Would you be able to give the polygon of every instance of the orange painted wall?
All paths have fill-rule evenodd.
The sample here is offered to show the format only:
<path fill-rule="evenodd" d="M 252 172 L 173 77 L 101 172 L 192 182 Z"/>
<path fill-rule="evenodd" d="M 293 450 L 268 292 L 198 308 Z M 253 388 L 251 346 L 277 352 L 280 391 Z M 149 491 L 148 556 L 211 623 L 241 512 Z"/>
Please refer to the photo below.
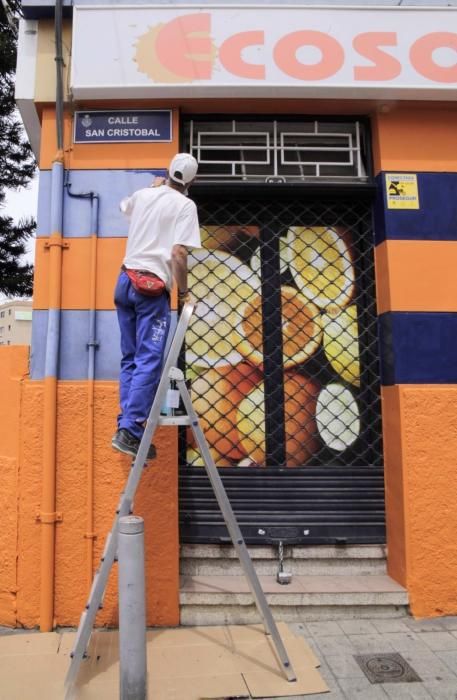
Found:
<path fill-rule="evenodd" d="M 456 546 L 457 518 L 456 498 L 457 488 L 457 472 L 455 465 L 457 450 L 457 386 L 415 385 L 394 386 L 382 389 L 384 430 L 389 439 L 385 455 L 385 462 L 387 489 L 386 498 L 389 553 L 388 560 L 389 573 L 408 588 L 411 610 L 414 616 L 421 617 L 457 614 L 457 550 Z"/>
<path fill-rule="evenodd" d="M 387 522 L 388 570 L 391 576 L 407 587 L 413 616 L 424 617 L 457 613 L 457 550 L 455 546 L 457 475 L 455 460 L 457 445 L 457 385 L 396 385 L 382 388 L 382 406 Z M 433 241 L 387 240 L 376 247 L 375 255 L 378 312 L 397 311 L 457 312 L 457 241 Z M 372 119 L 375 171 L 440 172 L 457 172 L 456 105 L 422 105 L 418 107 L 402 104 L 390 106 L 387 112 L 375 114 Z"/>
<path fill-rule="evenodd" d="M 387 112 L 376 111 L 372 117 L 373 151 L 375 174 L 381 171 L 405 171 L 416 172 L 420 171 L 449 172 L 457 172 L 457 142 L 455 132 L 457 117 L 457 104 L 451 103 L 446 105 L 421 103 L 414 106 L 407 103 L 386 104 Z"/>
<path fill-rule="evenodd" d="M 173 139 L 172 143 L 143 143 L 73 144 L 72 132 L 73 122 L 69 115 L 65 116 L 64 131 L 65 168 L 72 169 L 144 169 L 162 168 L 166 167 L 177 150 L 179 127 L 179 118 L 178 111 L 174 110 L 172 119 Z M 56 154 L 55 110 L 51 107 L 44 107 L 42 111 L 42 123 L 41 150 L 39 162 L 40 169 L 50 169 Z"/>
<path fill-rule="evenodd" d="M 390 386 L 381 388 L 381 400 L 383 435 L 385 488 L 386 525 L 388 548 L 388 571 L 393 578 L 406 587 L 407 583 L 406 539 L 407 526 L 405 516 L 406 500 L 403 467 L 402 420 L 399 390 L 398 386 Z"/>
<path fill-rule="evenodd" d="M 63 309 L 89 309 L 90 302 L 91 238 L 71 238 L 65 241 L 69 246 L 63 250 L 62 259 L 62 292 L 61 301 Z M 99 238 L 97 245 L 96 309 L 114 309 L 113 293 L 124 253 L 126 242 L 126 238 Z M 35 257 L 35 273 L 33 303 L 35 309 L 48 309 L 49 251 L 46 247 L 47 239 L 40 238 L 36 240 Z"/>
<path fill-rule="evenodd" d="M 63 249 L 62 258 L 62 290 L 61 303 L 63 309 L 88 309 L 90 304 L 91 238 L 69 238 L 65 241 L 69 246 Z M 115 285 L 125 250 L 126 238 L 99 238 L 97 243 L 96 310 L 111 310 L 115 309 L 113 297 Z M 38 237 L 35 248 L 35 272 L 33 302 L 33 309 L 48 309 L 49 260 L 49 251 L 46 247 L 47 239 Z M 176 289 L 174 289 L 171 301 L 171 309 L 177 309 Z"/>
<path fill-rule="evenodd" d="M 0 531 L 0 624 L 15 626 L 17 618 L 17 588 L 18 523 L 19 519 L 18 504 L 19 468 L 22 454 L 20 427 L 21 396 L 23 383 L 28 371 L 29 348 L 25 346 L 1 346 L 0 351 L 0 409 L 0 471 L 1 477 L 0 500 L 0 512 L 2 516 L 2 527 Z"/>
<path fill-rule="evenodd" d="M 457 386 L 396 386 L 382 389 L 385 458 L 389 573 L 408 587 L 413 614 L 423 616 L 457 613 L 457 557 L 455 549 L 457 473 L 454 467 L 457 444 Z M 9 525 L 0 538 L 0 551 L 9 552 L 0 571 L 0 624 L 32 626 L 39 624 L 40 525 L 35 516 L 41 505 L 43 384 L 25 379 L 28 362 L 27 350 L 2 348 L 10 363 L 0 362 L 0 392 L 13 398 L 0 416 L 0 463 L 5 476 L 0 498 Z M 86 538 L 85 512 L 87 492 L 85 439 L 87 432 L 86 382 L 59 382 L 58 395 L 57 510 L 63 513 L 63 521 L 57 524 L 56 557 L 55 620 L 58 625 L 76 625 L 88 591 L 85 576 Z M 160 455 L 144 474 L 134 509 L 145 518 L 148 624 L 179 624 L 178 582 L 177 435 L 174 429 L 163 429 L 155 441 Z M 457 169 L 457 149 L 448 147 L 455 110 L 427 106 L 422 112 L 403 106 L 373 117 L 377 169 L 429 170 Z M 377 261 L 380 310 L 455 310 L 455 281 L 444 288 L 439 282 L 443 271 L 431 278 L 432 293 L 418 276 L 430 260 L 453 271 L 455 256 L 450 244 L 389 241 L 378 247 Z M 117 382 L 97 382 L 95 386 L 95 569 L 128 468 L 128 459 L 112 451 L 110 443 L 117 411 Z M 67 166 L 74 168 L 119 168 L 164 167 L 175 149 L 167 145 L 159 152 L 120 144 L 115 147 L 78 146 L 66 153 Z M 66 285 L 63 289 L 63 308 L 87 308 L 86 284 L 79 283 L 88 270 L 89 239 L 70 239 L 70 248 L 63 252 Z M 99 239 L 99 267 L 106 281 L 97 283 L 97 308 L 112 309 L 112 291 L 124 243 L 122 239 Z M 43 240 L 38 240 L 35 308 L 47 308 L 47 258 Z M 49 168 L 55 152 L 52 109 L 44 109 L 41 167 Z M 116 590 L 113 576 L 98 623 L 116 623 Z M 405 260 L 412 267 L 405 279 Z M 67 139 L 70 134 L 70 122 L 66 120 Z"/>
<path fill-rule="evenodd" d="M 65 120 L 65 167 L 73 169 L 99 169 L 103 163 L 103 169 L 161 168 L 166 166 L 176 151 L 179 127 L 179 110 L 185 113 L 217 113 L 228 114 L 250 113 L 269 114 L 273 113 L 294 114 L 335 114 L 371 115 L 373 146 L 374 169 L 376 173 L 382 170 L 427 171 L 441 171 L 452 172 L 457 170 L 457 155 L 455 147 L 455 125 L 457 117 L 457 105 L 453 103 L 430 103 L 386 102 L 381 108 L 377 102 L 344 100 L 340 101 L 285 100 L 273 105 L 270 100 L 249 100 L 245 102 L 228 100 L 184 100 L 180 103 L 164 100 L 151 103 L 122 103 L 122 108 L 173 108 L 173 142 L 169 144 L 72 144 L 72 120 L 68 114 Z M 53 107 L 45 105 L 40 108 L 42 115 L 42 142 L 39 165 L 40 169 L 50 169 L 56 153 L 56 143 Z M 90 108 L 119 109 L 119 103 L 93 103 Z"/>
<path fill-rule="evenodd" d="M 88 487 L 86 478 L 87 456 L 87 382 L 60 382 L 58 388 L 57 502 L 56 509 L 64 518 L 56 527 L 55 624 L 64 626 L 77 625 L 88 591 L 85 575 L 86 565 L 86 503 Z M 149 625 L 175 625 L 179 623 L 178 584 L 178 556 L 177 469 L 176 463 L 177 445 L 176 428 L 161 428 L 154 439 L 159 455 L 144 473 L 135 503 L 135 513 L 145 518 L 146 573 L 147 579 L 147 621 Z M 41 439 L 43 383 L 28 381 L 24 383 L 21 426 L 24 448 L 21 464 L 19 527 L 20 554 L 18 562 L 18 622 L 27 627 L 39 624 L 40 524 L 34 519 L 40 505 L 42 460 Z M 96 382 L 95 387 L 95 491 L 94 530 L 96 535 L 93 567 L 97 566 L 131 462 L 129 458 L 113 451 L 110 444 L 118 408 L 118 382 Z M 97 619 L 97 624 L 117 624 L 117 602 L 116 577 L 113 573 L 105 598 L 104 608 Z"/>
<path fill-rule="evenodd" d="M 453 241 L 431 241 L 389 240 L 381 243 L 375 249 L 375 258 L 377 301 L 378 314 L 388 311 L 420 311 L 457 312 L 457 244 Z"/>
<path fill-rule="evenodd" d="M 0 465 L 2 472 L 0 506 L 7 519 L 7 526 L 0 535 L 0 552 L 7 552 L 0 562 L 0 624 L 34 627 L 40 623 L 40 586 L 41 526 L 38 518 L 42 495 L 43 451 L 43 382 L 27 379 L 29 348 L 0 348 L 0 381 L 0 394 L 9 398 L 0 407 Z M 55 625 L 77 625 L 88 594 L 87 567 L 87 540 L 88 382 L 62 382 L 58 383 L 57 426 L 57 491 L 56 510 L 64 519 L 56 524 Z M 135 502 L 135 512 L 145 518 L 147 596 L 147 624 L 152 625 L 179 625 L 179 558 L 177 480 L 177 428 L 161 428 L 154 438 L 159 456 L 144 473 Z M 94 455 L 94 531 L 96 535 L 92 565 L 95 572 L 130 467 L 131 459 L 113 451 L 111 445 L 118 409 L 118 382 L 95 382 Z M 137 168 L 166 167 L 177 148 L 178 120 L 174 112 L 174 144 L 119 144 L 103 147 L 71 147 L 70 120 L 66 120 L 66 166 L 73 168 Z M 62 309 L 88 309 L 90 239 L 68 239 L 69 247 L 63 251 Z M 97 288 L 96 309 L 112 309 L 114 285 L 125 246 L 125 238 L 97 240 Z M 49 253 L 45 247 L 46 239 L 37 239 L 34 309 L 48 309 Z M 42 167 L 50 167 L 55 151 L 53 108 L 43 110 Z M 97 624 L 117 624 L 116 574 L 114 570 Z"/>

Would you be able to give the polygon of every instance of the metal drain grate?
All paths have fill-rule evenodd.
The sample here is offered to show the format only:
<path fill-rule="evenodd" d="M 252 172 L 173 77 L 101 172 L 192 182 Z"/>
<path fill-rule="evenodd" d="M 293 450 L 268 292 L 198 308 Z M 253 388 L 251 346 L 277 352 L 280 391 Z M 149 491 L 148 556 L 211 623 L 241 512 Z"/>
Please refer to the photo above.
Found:
<path fill-rule="evenodd" d="M 421 682 L 422 680 L 414 670 L 400 654 L 396 653 L 376 654 L 358 655 L 354 656 L 355 659 L 367 678 L 372 684 L 379 683 L 392 683 Z"/>

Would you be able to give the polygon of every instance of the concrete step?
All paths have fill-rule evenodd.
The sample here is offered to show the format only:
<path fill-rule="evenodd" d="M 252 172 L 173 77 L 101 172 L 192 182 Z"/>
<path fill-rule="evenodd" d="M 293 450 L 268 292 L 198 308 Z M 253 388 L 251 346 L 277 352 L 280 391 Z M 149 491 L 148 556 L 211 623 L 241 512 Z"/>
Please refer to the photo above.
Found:
<path fill-rule="evenodd" d="M 373 574 L 356 576 L 336 575 L 295 575 L 289 585 L 279 585 L 274 576 L 260 575 L 259 579 L 275 619 L 290 622 L 358 618 L 381 618 L 400 617 L 407 614 L 408 597 L 405 589 L 386 575 Z M 180 593 L 181 625 L 248 624 L 261 621 L 244 576 L 222 575 L 182 576 Z"/>
<path fill-rule="evenodd" d="M 386 554 L 384 545 L 356 545 L 342 546 L 325 545 L 321 546 L 284 546 L 284 568 L 296 575 L 350 575 L 385 574 L 385 560 Z M 180 570 L 182 575 L 191 576 L 233 575 L 241 576 L 242 572 L 234 547 L 225 545 L 182 545 L 181 550 Z M 248 548 L 258 575 L 266 575 L 275 576 L 278 568 L 278 547 L 252 546 Z"/>

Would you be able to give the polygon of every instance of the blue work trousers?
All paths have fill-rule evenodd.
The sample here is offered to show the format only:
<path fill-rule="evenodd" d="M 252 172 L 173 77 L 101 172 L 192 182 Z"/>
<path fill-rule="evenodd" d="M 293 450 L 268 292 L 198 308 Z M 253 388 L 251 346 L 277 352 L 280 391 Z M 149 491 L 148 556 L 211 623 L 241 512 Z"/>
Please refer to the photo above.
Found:
<path fill-rule="evenodd" d="M 115 290 L 115 302 L 120 329 L 121 341 L 120 398 L 121 412 L 118 417 L 118 429 L 124 428 L 140 440 L 144 430 L 144 424 L 147 419 L 159 382 L 170 323 L 170 311 L 169 296 L 165 293 L 157 297 L 143 295 L 135 290 L 127 274 L 123 270 L 119 276 Z"/>

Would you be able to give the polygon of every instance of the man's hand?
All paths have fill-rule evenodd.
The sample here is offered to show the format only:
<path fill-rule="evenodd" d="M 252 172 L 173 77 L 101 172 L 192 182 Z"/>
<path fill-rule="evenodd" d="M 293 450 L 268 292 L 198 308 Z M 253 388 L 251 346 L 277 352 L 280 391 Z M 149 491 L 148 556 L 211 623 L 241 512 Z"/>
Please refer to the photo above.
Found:
<path fill-rule="evenodd" d="M 190 303 L 197 304 L 197 300 L 195 298 L 188 289 L 184 294 L 179 292 L 178 293 L 178 301 L 180 306 L 184 306 L 186 303 Z"/>
<path fill-rule="evenodd" d="M 165 184 L 167 180 L 165 177 L 161 176 L 156 176 L 152 182 L 150 186 L 151 187 L 157 187 L 161 186 Z"/>

